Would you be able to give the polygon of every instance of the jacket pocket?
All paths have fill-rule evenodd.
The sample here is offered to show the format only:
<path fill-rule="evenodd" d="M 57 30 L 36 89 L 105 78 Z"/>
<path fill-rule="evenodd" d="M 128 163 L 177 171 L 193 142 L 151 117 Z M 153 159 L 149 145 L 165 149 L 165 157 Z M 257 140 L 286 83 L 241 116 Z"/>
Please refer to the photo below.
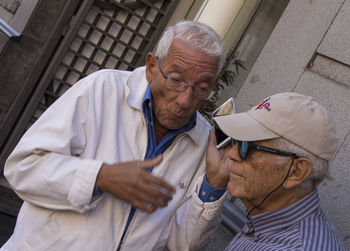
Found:
<path fill-rule="evenodd" d="M 58 223 L 55 219 L 51 219 L 48 223 L 36 231 L 32 232 L 32 233 L 25 237 L 21 243 L 19 243 L 18 248 L 15 250 L 28 251 L 41 251 L 48 250 L 50 246 L 62 237 L 64 230 L 63 232 Z"/>

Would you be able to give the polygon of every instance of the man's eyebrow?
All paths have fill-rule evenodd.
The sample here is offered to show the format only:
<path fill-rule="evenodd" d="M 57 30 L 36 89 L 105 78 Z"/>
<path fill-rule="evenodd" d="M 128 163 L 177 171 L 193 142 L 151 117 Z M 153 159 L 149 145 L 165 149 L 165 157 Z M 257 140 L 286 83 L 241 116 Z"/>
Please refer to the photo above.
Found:
<path fill-rule="evenodd" d="M 186 73 L 190 70 L 185 70 L 188 68 L 185 68 L 179 65 L 175 64 L 171 65 L 167 68 L 167 74 L 174 72 L 178 73 L 182 76 L 181 77 L 177 77 L 182 80 L 186 80 L 185 78 Z M 192 83 L 194 84 L 202 82 L 206 82 L 211 83 L 209 82 L 214 82 L 216 78 L 215 76 L 211 76 L 210 74 L 204 74 L 200 76 L 199 77 L 196 82 L 197 83 Z"/>
<path fill-rule="evenodd" d="M 171 64 L 168 68 L 168 71 L 174 72 L 175 71 L 181 73 L 182 73 L 186 72 L 186 68 L 180 66 L 175 64 L 172 65 Z"/>

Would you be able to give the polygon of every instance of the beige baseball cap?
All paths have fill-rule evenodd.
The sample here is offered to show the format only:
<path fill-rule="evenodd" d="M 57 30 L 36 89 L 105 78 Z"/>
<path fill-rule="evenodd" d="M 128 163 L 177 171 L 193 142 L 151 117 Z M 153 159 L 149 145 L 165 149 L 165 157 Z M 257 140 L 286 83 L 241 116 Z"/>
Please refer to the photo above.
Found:
<path fill-rule="evenodd" d="M 312 97 L 290 92 L 286 92 L 273 95 L 263 100 L 247 112 L 239 113 L 223 116 L 213 118 L 222 131 L 230 137 L 240 141 L 254 141 L 272 139 L 281 137 L 323 159 L 329 161 L 336 150 L 339 143 L 334 124 L 328 113 L 324 107 L 315 101 Z"/>

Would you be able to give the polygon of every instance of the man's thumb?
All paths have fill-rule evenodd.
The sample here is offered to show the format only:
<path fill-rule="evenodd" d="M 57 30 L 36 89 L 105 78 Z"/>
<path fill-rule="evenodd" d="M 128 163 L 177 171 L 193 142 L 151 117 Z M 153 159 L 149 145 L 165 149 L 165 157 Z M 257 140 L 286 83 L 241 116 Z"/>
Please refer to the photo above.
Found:
<path fill-rule="evenodd" d="M 156 157 L 151 159 L 146 159 L 148 160 L 143 161 L 143 163 L 142 167 L 145 168 L 151 168 L 159 164 L 160 164 L 163 159 L 163 157 L 164 156 L 160 155 Z"/>

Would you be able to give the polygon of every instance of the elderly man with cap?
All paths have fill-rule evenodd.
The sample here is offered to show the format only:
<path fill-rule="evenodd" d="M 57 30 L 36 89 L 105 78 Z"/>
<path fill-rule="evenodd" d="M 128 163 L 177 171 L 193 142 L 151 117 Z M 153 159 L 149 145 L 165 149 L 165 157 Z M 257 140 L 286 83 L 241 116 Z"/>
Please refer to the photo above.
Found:
<path fill-rule="evenodd" d="M 219 165 L 227 167 L 229 174 L 228 192 L 233 196 L 241 199 L 247 209 L 247 223 L 226 248 L 226 251 L 239 250 L 346 250 L 336 233 L 335 229 L 326 218 L 320 207 L 317 189 L 317 185 L 326 177 L 328 170 L 328 163 L 338 147 L 338 141 L 335 129 L 331 119 L 324 108 L 310 97 L 294 93 L 280 93 L 267 98 L 247 112 L 217 117 L 213 118 L 215 123 L 231 140 L 221 151 L 215 149 L 215 138 L 211 135 L 207 158 L 211 165 Z"/>

